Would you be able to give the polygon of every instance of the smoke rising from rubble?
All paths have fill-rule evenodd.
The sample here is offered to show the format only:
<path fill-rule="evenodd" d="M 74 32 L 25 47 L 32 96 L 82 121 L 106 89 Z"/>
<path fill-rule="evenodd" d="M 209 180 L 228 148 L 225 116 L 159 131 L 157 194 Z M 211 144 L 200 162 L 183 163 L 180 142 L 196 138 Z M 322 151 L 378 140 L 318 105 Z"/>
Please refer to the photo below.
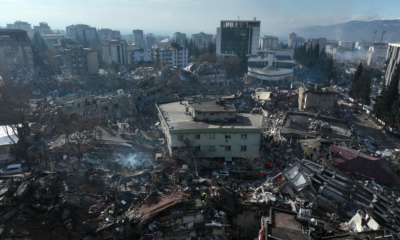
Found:
<path fill-rule="evenodd" d="M 135 153 L 131 154 L 125 155 L 120 154 L 119 153 L 117 158 L 119 163 L 119 164 L 123 165 L 129 168 L 133 167 L 134 168 L 141 167 L 145 167 L 154 165 L 154 163 L 151 159 L 144 157 L 140 157 L 139 154 Z"/>

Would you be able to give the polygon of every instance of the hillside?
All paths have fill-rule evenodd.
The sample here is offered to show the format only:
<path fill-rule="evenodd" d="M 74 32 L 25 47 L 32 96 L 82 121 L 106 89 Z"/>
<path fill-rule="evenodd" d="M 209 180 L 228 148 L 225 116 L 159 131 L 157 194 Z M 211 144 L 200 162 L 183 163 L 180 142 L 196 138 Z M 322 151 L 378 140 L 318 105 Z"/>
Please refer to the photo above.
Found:
<path fill-rule="evenodd" d="M 374 33 L 374 31 L 378 31 L 375 38 L 375 41 L 380 41 L 381 37 L 382 31 L 386 31 L 386 34 L 384 36 L 383 41 L 388 42 L 393 42 L 400 41 L 400 20 L 377 20 L 373 21 L 352 21 L 344 23 L 328 26 L 312 26 L 304 28 L 298 29 L 295 31 L 298 35 L 306 38 L 317 37 L 325 37 L 328 39 L 345 40 L 349 40 L 356 41 L 363 40 L 372 41 Z"/>

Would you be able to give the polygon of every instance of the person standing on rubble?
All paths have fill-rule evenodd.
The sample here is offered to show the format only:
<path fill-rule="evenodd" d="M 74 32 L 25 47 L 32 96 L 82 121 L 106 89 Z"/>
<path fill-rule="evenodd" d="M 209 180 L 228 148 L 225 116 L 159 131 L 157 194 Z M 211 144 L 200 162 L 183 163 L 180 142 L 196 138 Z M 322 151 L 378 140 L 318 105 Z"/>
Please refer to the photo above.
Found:
<path fill-rule="evenodd" d="M 307 159 L 307 151 L 305 149 L 303 153 L 305 159 L 306 157 Z"/>
<path fill-rule="evenodd" d="M 206 203 L 207 195 L 206 191 L 205 193 L 204 191 L 201 195 L 201 201 L 204 205 Z"/>

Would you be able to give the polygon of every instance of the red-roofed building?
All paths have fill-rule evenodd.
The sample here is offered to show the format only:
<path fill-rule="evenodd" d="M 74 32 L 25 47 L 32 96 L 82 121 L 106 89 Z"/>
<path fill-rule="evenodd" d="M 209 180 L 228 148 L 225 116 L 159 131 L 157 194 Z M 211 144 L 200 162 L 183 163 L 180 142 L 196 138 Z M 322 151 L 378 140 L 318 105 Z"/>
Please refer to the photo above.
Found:
<path fill-rule="evenodd" d="M 349 172 L 355 172 L 374 179 L 376 182 L 387 184 L 392 182 L 393 180 L 392 172 L 389 163 L 383 158 L 376 158 L 354 149 L 332 145 L 331 146 L 332 158 L 336 166 Z"/>

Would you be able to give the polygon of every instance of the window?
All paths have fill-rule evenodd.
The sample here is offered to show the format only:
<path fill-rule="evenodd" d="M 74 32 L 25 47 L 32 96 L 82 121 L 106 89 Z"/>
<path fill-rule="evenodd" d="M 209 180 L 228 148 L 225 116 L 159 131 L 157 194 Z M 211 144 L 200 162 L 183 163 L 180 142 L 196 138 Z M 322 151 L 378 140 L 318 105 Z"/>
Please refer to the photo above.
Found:
<path fill-rule="evenodd" d="M 200 146 L 196 146 L 194 147 L 195 151 L 200 151 L 201 147 L 200 149 Z"/>
<path fill-rule="evenodd" d="M 178 147 L 172 147 L 172 151 L 177 151 L 178 149 Z"/>
<path fill-rule="evenodd" d="M 182 135 L 178 135 L 178 140 L 183 140 L 184 138 L 184 136 Z"/>
<path fill-rule="evenodd" d="M 229 134 L 225 134 L 225 139 L 231 139 L 231 135 Z"/>
<path fill-rule="evenodd" d="M 241 139 L 247 139 L 247 134 L 241 134 Z"/>
<path fill-rule="evenodd" d="M 209 147 L 209 151 L 211 152 L 215 152 L 216 149 L 214 145 L 210 146 Z"/>
<path fill-rule="evenodd" d="M 243 152 L 247 151 L 247 146 L 241 146 L 241 151 Z"/>
<path fill-rule="evenodd" d="M 200 134 L 195 134 L 195 139 L 200 139 Z"/>
<path fill-rule="evenodd" d="M 225 147 L 225 151 L 231 151 L 231 146 L 230 145 L 226 145 Z"/>
<path fill-rule="evenodd" d="M 114 109 L 118 109 L 119 107 L 118 103 L 114 104 Z"/>
<path fill-rule="evenodd" d="M 208 136 L 211 136 L 208 138 L 212 139 L 215 139 L 215 135 L 216 134 L 212 133 Z"/>

